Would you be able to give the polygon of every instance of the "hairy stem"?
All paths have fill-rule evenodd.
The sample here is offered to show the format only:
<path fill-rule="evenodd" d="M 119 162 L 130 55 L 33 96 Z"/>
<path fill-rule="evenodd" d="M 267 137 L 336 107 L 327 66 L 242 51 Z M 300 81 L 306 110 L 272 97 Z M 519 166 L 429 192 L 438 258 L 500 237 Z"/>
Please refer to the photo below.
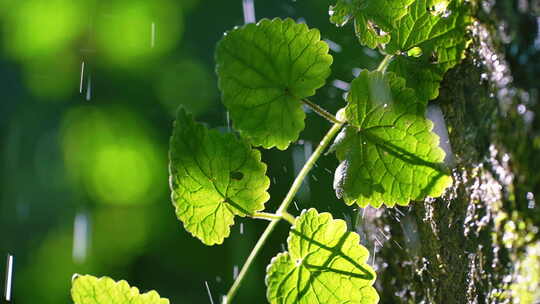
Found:
<path fill-rule="evenodd" d="M 384 73 L 385 73 L 387 68 L 389 64 L 393 58 L 395 56 L 391 55 L 386 55 L 379 65 L 377 69 L 377 71 Z"/>
<path fill-rule="evenodd" d="M 326 134 L 298 174 L 290 188 L 286 196 L 281 203 L 276 213 L 277 218 L 272 219 L 252 250 L 233 284 L 227 294 L 223 299 L 222 304 L 232 303 L 231 302 L 249 269 L 262 248 L 280 220 L 284 218 L 292 224 L 294 221 L 294 217 L 287 212 L 287 209 L 291 203 L 294 197 L 299 190 L 305 178 L 316 162 L 331 142 L 334 137 L 345 123 L 338 121 L 332 127 Z"/>
<path fill-rule="evenodd" d="M 318 105 L 312 102 L 307 99 L 302 99 L 303 103 L 308 106 L 315 112 L 319 115 L 331 122 L 336 124 L 339 123 L 344 123 L 340 121 L 336 118 L 336 117 Z"/>

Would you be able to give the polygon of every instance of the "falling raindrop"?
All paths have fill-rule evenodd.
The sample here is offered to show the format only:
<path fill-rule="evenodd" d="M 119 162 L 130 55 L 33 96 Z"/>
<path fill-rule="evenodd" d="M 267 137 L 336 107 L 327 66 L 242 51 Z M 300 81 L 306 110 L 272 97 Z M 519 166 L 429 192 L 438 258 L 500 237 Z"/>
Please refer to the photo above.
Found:
<path fill-rule="evenodd" d="M 214 304 L 212 295 L 207 281 L 205 281 L 205 285 L 207 290 L 210 301 L 211 304 Z"/>
<path fill-rule="evenodd" d="M 85 67 L 85 63 L 83 60 L 81 66 L 80 80 L 80 84 L 79 93 L 82 94 L 83 88 L 84 72 Z"/>
<path fill-rule="evenodd" d="M 255 10 L 253 0 L 243 0 L 243 7 L 244 23 L 255 23 L 256 19 L 255 14 Z"/>
<path fill-rule="evenodd" d="M 238 274 L 238 267 L 239 266 L 235 265 L 233 267 L 233 280 L 235 280 L 237 278 Z"/>
<path fill-rule="evenodd" d="M 380 233 L 384 236 L 385 239 L 389 240 L 391 238 L 380 228 L 378 229 Z"/>
<path fill-rule="evenodd" d="M 372 265 L 375 265 L 375 260 L 377 249 L 377 244 L 375 244 L 373 251 L 372 261 Z"/>
<path fill-rule="evenodd" d="M 88 76 L 87 87 L 86 96 L 86 100 L 89 101 L 91 100 L 92 81 L 92 79 L 90 75 Z"/>
<path fill-rule="evenodd" d="M 82 263 L 86 260 L 88 247 L 89 227 L 89 223 L 87 214 L 83 212 L 76 214 L 74 219 L 73 238 L 72 258 L 75 263 Z"/>
<path fill-rule="evenodd" d="M 349 91 L 350 87 L 350 84 L 347 82 L 337 79 L 335 79 L 332 83 L 333 86 L 344 91 Z"/>
<path fill-rule="evenodd" d="M 6 302 L 10 302 L 11 300 L 11 294 L 12 286 L 13 270 L 14 256 L 11 254 L 7 254 L 6 270 L 5 289 L 5 293 L 4 293 Z"/>
<path fill-rule="evenodd" d="M 295 176 L 299 173 L 306 162 L 309 158 L 312 153 L 313 148 L 311 141 L 302 141 L 300 145 L 295 145 L 293 149 L 292 155 L 292 159 L 294 170 Z M 305 179 L 302 184 L 300 189 L 298 192 L 298 198 L 301 200 L 306 200 L 310 198 L 311 192 L 310 181 L 309 179 Z"/>
<path fill-rule="evenodd" d="M 376 237 L 378 236 L 374 235 L 374 238 L 377 243 L 380 247 L 383 247 L 382 241 L 381 243 L 380 240 Z"/>
<path fill-rule="evenodd" d="M 156 32 L 156 27 L 155 22 L 152 22 L 151 25 L 151 48 L 154 48 L 155 44 Z"/>
<path fill-rule="evenodd" d="M 395 208 L 396 212 L 401 216 L 405 216 L 405 215 L 399 208 Z"/>
<path fill-rule="evenodd" d="M 330 49 L 331 50 L 335 52 L 341 52 L 342 48 L 339 44 L 333 41 L 328 39 L 324 39 L 324 40 L 328 45 Z"/>

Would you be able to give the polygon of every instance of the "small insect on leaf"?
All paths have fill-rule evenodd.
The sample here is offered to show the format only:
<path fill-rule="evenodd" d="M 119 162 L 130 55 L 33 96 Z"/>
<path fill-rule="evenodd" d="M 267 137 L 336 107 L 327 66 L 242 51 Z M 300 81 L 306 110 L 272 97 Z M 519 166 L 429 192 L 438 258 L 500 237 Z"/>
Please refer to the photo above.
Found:
<path fill-rule="evenodd" d="M 236 171 L 235 172 L 231 172 L 230 174 L 230 178 L 236 180 L 242 180 L 243 176 L 244 176 L 242 172 Z"/>

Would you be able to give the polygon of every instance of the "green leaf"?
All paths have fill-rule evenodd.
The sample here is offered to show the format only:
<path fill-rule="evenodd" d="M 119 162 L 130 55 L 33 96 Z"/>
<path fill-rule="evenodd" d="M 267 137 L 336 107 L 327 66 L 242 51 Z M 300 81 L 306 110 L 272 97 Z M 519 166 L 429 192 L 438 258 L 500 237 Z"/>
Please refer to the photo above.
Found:
<path fill-rule="evenodd" d="M 359 234 L 347 231 L 346 223 L 342 220 L 334 220 L 330 213 L 319 213 L 313 208 L 307 211 L 305 209 L 297 219 L 289 234 L 288 241 L 288 252 L 283 252 L 274 257 L 267 269 L 266 283 L 267 287 L 267 298 L 271 304 L 339 304 L 343 303 L 358 304 L 366 304 L 377 303 L 379 299 L 377 292 L 372 286 L 376 276 L 372 268 L 366 264 L 369 254 L 368 250 L 360 244 Z"/>
<path fill-rule="evenodd" d="M 446 71 L 438 65 L 426 61 L 424 56 L 417 58 L 405 56 L 396 56 L 390 63 L 387 69 L 388 72 L 392 72 L 406 79 L 407 86 L 414 89 L 419 100 L 426 104 L 430 100 L 435 99 L 438 95 L 440 85 Z"/>
<path fill-rule="evenodd" d="M 340 163 L 335 174 L 334 186 L 337 197 L 343 197 L 346 203 L 350 205 L 356 202 L 359 206 L 364 207 L 369 204 L 377 208 L 383 204 L 388 206 L 407 205 L 410 200 L 419 200 L 429 196 L 433 197 L 440 196 L 453 181 L 443 163 L 445 152 L 438 146 L 439 140 L 438 136 L 431 132 L 434 123 L 425 118 L 425 104 L 416 98 L 413 90 L 405 87 L 405 80 L 389 73 L 363 71 L 352 83 L 345 112 L 349 125 L 337 136 L 334 146 Z"/>
<path fill-rule="evenodd" d="M 315 94 L 315 90 L 323 86 L 330 73 L 332 58 L 328 53 L 328 45 L 320 39 L 320 32 L 315 29 L 310 29 L 304 24 L 298 24 L 290 19 L 281 20 L 276 18 L 272 20 L 264 19 L 256 24 L 248 24 L 228 32 L 218 44 L 216 52 L 217 70 L 223 102 L 229 111 L 236 129 L 254 145 L 266 148 L 276 147 L 283 150 L 293 141 L 297 139 L 304 126 L 305 113 L 302 108 L 301 100 Z"/>
<path fill-rule="evenodd" d="M 261 162 L 261 155 L 259 151 L 252 149 L 246 141 L 238 138 L 233 134 L 223 134 L 214 130 L 209 130 L 197 122 L 181 108 L 178 112 L 170 142 L 170 185 L 172 193 L 172 200 L 176 210 L 177 217 L 181 220 L 188 231 L 207 245 L 221 244 L 230 232 L 230 227 L 234 222 L 235 215 L 242 216 L 247 216 L 264 209 L 264 203 L 269 199 L 269 195 L 266 191 L 270 185 L 269 178 L 265 175 L 266 165 Z"/>
<path fill-rule="evenodd" d="M 415 0 L 381 0 L 377 1 L 355 0 L 337 0 L 336 4 L 330 7 L 330 21 L 338 26 L 343 26 L 353 19 L 354 21 L 355 32 L 361 44 L 365 45 L 371 48 L 375 48 L 380 45 L 387 44 L 390 40 L 390 34 L 395 28 L 395 22 L 407 14 L 407 7 Z"/>
<path fill-rule="evenodd" d="M 98 278 L 88 275 L 81 276 L 77 275 L 73 278 L 71 293 L 74 304 L 169 304 L 169 300 L 164 298 L 160 298 L 159 294 L 153 290 L 146 293 L 140 294 L 136 287 L 130 287 L 126 281 L 122 281 L 116 282 L 110 278 L 106 277 Z"/>
<path fill-rule="evenodd" d="M 467 13 L 467 8 L 461 0 L 416 0 L 409 8 L 409 13 L 396 22 L 396 31 L 392 32 L 391 39 L 384 49 L 389 54 L 398 54 L 397 58 L 391 62 L 387 70 L 393 72 L 406 79 L 408 87 L 413 88 L 420 99 L 426 102 L 437 97 L 440 84 L 444 76 L 445 72 L 461 61 L 468 42 L 466 38 L 466 30 L 471 21 Z M 402 54 L 411 54 L 411 50 L 415 54 L 421 53 L 421 56 L 407 56 Z"/>

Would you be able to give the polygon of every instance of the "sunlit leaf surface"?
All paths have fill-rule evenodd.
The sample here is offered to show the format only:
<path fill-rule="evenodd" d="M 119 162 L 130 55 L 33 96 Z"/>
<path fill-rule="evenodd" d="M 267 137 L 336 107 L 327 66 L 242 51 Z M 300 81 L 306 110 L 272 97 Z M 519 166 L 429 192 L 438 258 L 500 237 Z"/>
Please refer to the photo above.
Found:
<path fill-rule="evenodd" d="M 98 278 L 88 275 L 81 276 L 77 275 L 73 280 L 71 293 L 74 304 L 169 304 L 169 300 L 160 297 L 158 293 L 154 291 L 150 291 L 146 293 L 140 293 L 136 287 L 132 287 L 124 280 L 116 282 L 110 278 L 106 277 Z"/>
<path fill-rule="evenodd" d="M 340 164 L 336 170 L 334 184 L 337 196 L 343 198 L 347 204 L 356 203 L 363 207 L 369 204 L 378 208 L 383 203 L 388 206 L 408 204 L 410 200 L 417 200 L 429 196 L 438 196 L 453 182 L 443 163 L 445 152 L 438 146 L 439 138 L 432 131 L 433 123 L 425 118 L 425 105 L 415 97 L 414 91 L 405 87 L 405 80 L 392 74 L 364 71 L 352 82 L 345 114 L 349 124 L 338 136 L 334 145 Z"/>
<path fill-rule="evenodd" d="M 305 114 L 301 106 L 301 99 L 315 94 L 315 90 L 323 85 L 330 72 L 332 58 L 328 53 L 328 45 L 320 39 L 319 30 L 309 28 L 304 24 L 297 24 L 291 19 L 282 20 L 277 18 L 272 20 L 264 19 L 256 24 L 249 24 L 228 32 L 218 44 L 216 54 L 218 76 L 223 102 L 229 111 L 236 128 L 255 145 L 267 148 L 276 147 L 284 150 L 291 142 L 296 140 L 304 126 Z"/>
<path fill-rule="evenodd" d="M 267 269 L 266 283 L 268 287 L 266 296 L 271 304 L 334 304 L 343 303 L 360 304 L 377 303 L 379 299 L 376 291 L 372 286 L 376 276 L 372 268 L 366 264 L 369 254 L 368 250 L 361 245 L 358 234 L 347 231 L 347 224 L 341 220 L 334 220 L 329 213 L 319 213 L 314 209 L 304 211 L 297 219 L 289 234 L 288 243 L 288 252 L 283 252 L 274 257 Z"/>
<path fill-rule="evenodd" d="M 337 0 L 336 4 L 330 7 L 330 21 L 338 26 L 343 26 L 353 19 L 354 26 L 356 35 L 361 43 L 371 48 L 375 48 L 390 41 L 390 34 L 395 28 L 395 22 L 406 14 L 408 7 L 414 0 L 392 0 L 376 1 L 354 0 Z"/>
<path fill-rule="evenodd" d="M 406 79 L 407 86 L 414 89 L 418 97 L 426 102 L 437 97 L 440 84 L 446 71 L 447 71 L 461 61 L 467 43 L 466 34 L 466 29 L 470 22 L 470 18 L 466 13 L 466 8 L 461 0 L 446 1 L 440 0 L 417 0 L 411 5 L 407 14 L 396 23 L 397 30 L 384 50 L 390 54 L 401 54 L 388 66 L 388 71 L 392 71 Z M 406 56 L 405 53 L 415 49 L 422 54 L 419 56 Z"/>
<path fill-rule="evenodd" d="M 269 179 L 265 175 L 266 165 L 261 162 L 260 152 L 250 147 L 248 143 L 232 134 L 224 134 L 214 130 L 209 130 L 202 125 L 197 123 L 181 108 L 178 113 L 170 143 L 170 183 L 173 203 L 176 209 L 176 214 L 188 231 L 207 245 L 221 244 L 230 232 L 230 227 L 234 222 L 235 215 L 242 216 L 250 215 L 257 211 L 264 209 L 264 203 L 269 199 L 269 195 L 266 191 L 269 186 Z"/>

